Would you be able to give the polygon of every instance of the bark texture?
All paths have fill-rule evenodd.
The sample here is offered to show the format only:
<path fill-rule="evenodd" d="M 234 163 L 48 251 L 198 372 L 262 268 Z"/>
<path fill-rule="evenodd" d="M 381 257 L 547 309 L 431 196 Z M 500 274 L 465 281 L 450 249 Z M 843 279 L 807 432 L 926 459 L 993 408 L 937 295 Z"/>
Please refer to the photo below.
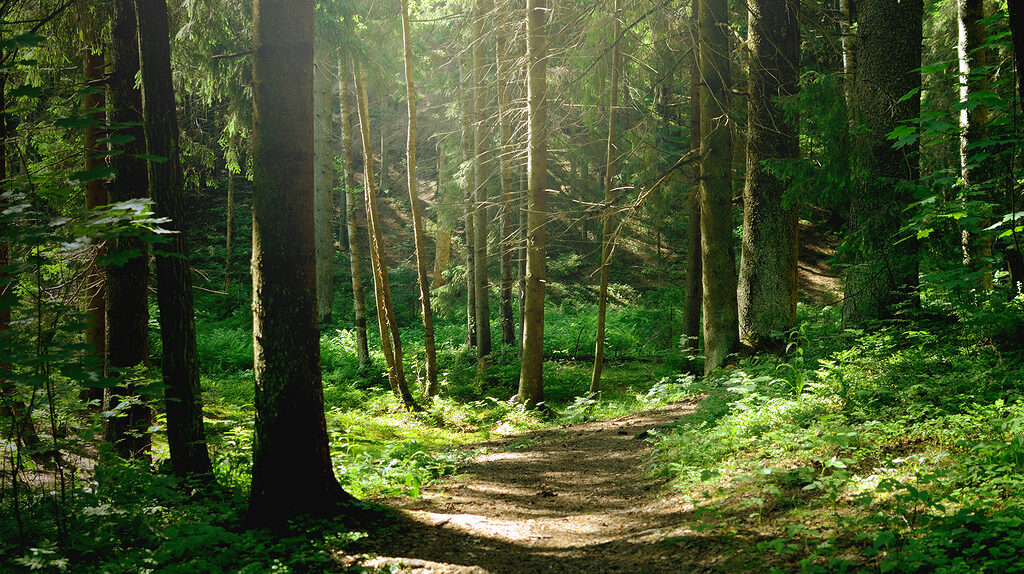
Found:
<path fill-rule="evenodd" d="M 751 0 L 747 3 L 749 19 L 747 43 L 750 49 L 746 158 L 746 180 L 743 194 L 744 202 L 742 247 L 738 289 L 739 334 L 742 343 L 755 349 L 764 350 L 780 348 L 788 331 L 796 325 L 797 283 L 797 205 L 785 206 L 786 183 L 771 174 L 764 164 L 765 160 L 796 159 L 799 154 L 797 115 L 783 110 L 778 99 L 794 96 L 798 91 L 800 46 L 799 3 L 795 0 Z"/>
<path fill-rule="evenodd" d="M 485 160 L 486 140 L 486 103 L 487 99 L 484 42 L 484 0 L 474 0 L 473 15 L 475 41 L 472 50 L 473 71 L 474 149 L 473 160 L 474 182 L 474 268 L 475 316 L 477 353 L 481 367 L 485 366 L 484 359 L 490 355 L 492 348 L 490 321 L 487 241 L 488 234 L 487 183 L 488 176 Z"/>
<path fill-rule="evenodd" d="M 316 314 L 313 203 L 314 199 L 313 100 L 313 0 L 254 0 L 254 123 L 252 147 L 254 172 L 252 261 L 256 400 L 255 431 L 249 522 L 256 525 L 281 526 L 289 519 L 303 514 L 336 515 L 351 498 L 340 486 L 332 469 L 325 419 L 320 364 L 319 333 Z"/>
<path fill-rule="evenodd" d="M 722 366 L 728 355 L 735 350 L 738 342 L 737 281 L 732 233 L 733 228 L 732 205 L 732 156 L 731 117 L 729 113 L 729 93 L 732 86 L 729 66 L 728 7 L 726 0 L 700 0 L 698 31 L 699 37 L 700 78 L 703 85 L 701 97 L 701 219 L 704 336 L 705 346 L 705 372 L 709 373 Z"/>
<path fill-rule="evenodd" d="M 548 12 L 545 0 L 527 0 L 526 10 L 527 26 L 527 102 L 528 124 L 527 130 L 528 152 L 527 168 L 528 176 L 526 239 L 527 249 L 526 260 L 524 320 L 520 380 L 516 400 L 532 407 L 543 401 L 543 369 L 544 298 L 546 270 L 547 130 L 546 75 L 547 50 L 545 30 Z"/>
<path fill-rule="evenodd" d="M 171 71 L 166 0 L 135 0 L 143 97 L 144 124 L 148 155 L 168 158 L 165 162 L 148 161 L 149 188 L 155 203 L 156 215 L 170 219 L 166 227 L 175 231 L 167 244 L 161 246 L 156 258 L 157 290 L 162 342 L 162 366 L 165 389 L 168 444 L 173 471 L 180 476 L 212 476 L 212 469 L 204 431 L 195 332 L 192 285 L 186 240 L 182 175 L 178 143 L 179 133 Z"/>
<path fill-rule="evenodd" d="M 923 2 L 919 0 L 864 0 L 858 4 L 857 64 L 852 96 L 855 129 L 853 139 L 857 165 L 850 215 L 853 255 L 845 283 L 843 321 L 846 326 L 859 325 L 871 320 L 892 318 L 899 310 L 919 305 L 917 245 L 914 237 L 900 242 L 898 234 L 905 220 L 905 208 L 913 200 L 908 184 L 918 178 L 917 144 L 911 144 L 895 150 L 887 135 L 900 124 L 920 115 L 920 93 L 900 99 L 921 86 L 921 72 Z"/>
<path fill-rule="evenodd" d="M 691 169 L 690 178 L 691 187 L 687 197 L 687 232 L 686 245 L 687 253 L 685 295 L 681 344 L 683 351 L 697 352 L 699 345 L 703 294 L 702 283 L 700 171 L 700 162 L 695 162 Z M 698 50 L 694 48 L 691 62 L 690 85 L 690 150 L 699 150 L 701 138 L 701 94 Z M 691 18 L 694 31 L 696 30 L 700 3 L 694 1 Z"/>

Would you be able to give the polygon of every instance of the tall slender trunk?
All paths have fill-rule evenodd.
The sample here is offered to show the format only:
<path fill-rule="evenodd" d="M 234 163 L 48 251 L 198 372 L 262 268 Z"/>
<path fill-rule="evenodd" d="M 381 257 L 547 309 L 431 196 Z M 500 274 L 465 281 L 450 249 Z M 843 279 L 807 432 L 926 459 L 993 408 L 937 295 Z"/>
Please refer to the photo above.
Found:
<path fill-rule="evenodd" d="M 501 142 L 499 153 L 502 198 L 500 209 L 501 238 L 499 242 L 500 248 L 500 265 L 501 281 L 499 295 L 499 319 L 502 344 L 507 345 L 514 345 L 516 341 L 514 319 L 512 304 L 514 239 L 515 231 L 514 212 L 516 205 L 512 189 L 514 174 L 511 158 L 514 151 L 513 147 L 509 97 L 510 81 L 510 48 L 507 35 L 502 26 L 498 32 L 496 43 L 497 70 L 498 112 Z"/>
<path fill-rule="evenodd" d="M 614 195 L 614 173 L 616 154 L 616 128 L 620 61 L 619 38 L 621 26 L 620 17 L 620 0 L 614 0 L 612 11 L 613 22 L 611 75 L 609 91 L 608 130 L 606 149 L 604 184 L 604 211 L 602 215 L 602 254 L 599 285 L 595 351 L 590 390 L 591 394 L 599 391 L 604 357 L 605 329 L 608 283 L 613 245 L 612 236 L 612 211 Z"/>
<path fill-rule="evenodd" d="M 439 216 L 437 224 L 437 229 L 435 243 L 435 255 L 434 266 L 432 272 L 432 281 L 431 288 L 436 288 L 446 284 L 446 280 L 443 275 L 443 272 L 449 262 L 451 254 L 451 234 L 450 229 L 443 225 Z M 443 149 L 439 145 L 438 150 L 438 161 L 435 197 L 439 202 L 443 183 L 442 178 L 443 178 L 445 154 Z"/>
<path fill-rule="evenodd" d="M 682 350 L 696 353 L 699 347 L 701 324 L 703 290 L 702 279 L 700 169 L 700 162 L 695 162 L 691 168 L 690 179 L 690 190 L 687 196 L 687 211 L 688 215 L 686 244 L 687 252 L 685 295 L 683 318 Z M 690 68 L 690 150 L 699 150 L 701 139 L 701 94 L 697 37 L 696 32 L 700 2 L 693 2 L 691 21 L 694 43 Z"/>
<path fill-rule="evenodd" d="M 985 43 L 984 4 L 982 0 L 957 0 L 959 37 L 958 45 L 960 80 L 960 156 L 961 174 L 968 194 L 994 202 L 998 199 L 990 192 L 977 193 L 990 177 L 989 162 L 978 159 L 978 144 L 988 139 L 988 106 L 982 101 L 978 101 L 978 94 L 986 90 L 988 82 L 983 68 L 987 61 Z M 980 285 L 983 290 L 991 290 L 993 285 L 991 266 L 987 260 L 991 256 L 993 248 L 991 239 L 985 237 L 978 242 L 966 228 L 962 233 L 962 251 L 965 265 L 983 270 Z M 991 225 L 991 214 L 986 210 L 979 225 L 982 230 Z"/>
<path fill-rule="evenodd" d="M 103 271 L 94 259 L 91 263 L 87 277 L 86 304 L 88 319 L 85 335 L 86 342 L 94 356 L 101 360 L 105 360 L 105 296 Z M 84 167 L 87 172 L 104 166 L 105 145 L 99 142 L 103 130 L 105 98 L 102 89 L 86 94 L 83 100 L 83 108 L 93 123 L 84 130 Z M 83 57 L 84 80 L 90 85 L 100 81 L 103 75 L 104 57 L 87 47 Z M 107 203 L 107 192 L 104 180 L 97 178 L 85 183 L 85 209 L 93 209 Z M 103 388 L 89 388 L 83 393 L 86 400 L 102 402 Z M 97 258 L 103 253 L 97 252 Z"/>
<path fill-rule="evenodd" d="M 364 154 L 365 175 L 364 179 L 366 208 L 370 239 L 371 266 L 373 270 L 381 338 L 385 357 L 388 362 L 389 379 L 406 407 L 411 410 L 420 410 L 408 389 L 405 377 L 401 341 L 391 298 L 386 252 L 380 223 L 378 219 L 377 199 L 372 180 L 372 150 L 370 141 L 368 100 L 362 63 L 356 62 L 356 85 L 358 110 Z"/>
<path fill-rule="evenodd" d="M 416 104 L 413 71 L 413 62 L 410 27 L 407 0 L 401 0 L 405 69 L 408 109 L 407 166 L 407 177 L 413 228 L 417 274 L 420 296 L 422 319 L 424 327 L 424 337 L 426 372 L 426 384 L 425 393 L 429 398 L 437 393 L 437 372 L 433 317 L 430 302 L 430 289 L 428 269 L 428 259 L 425 242 L 421 201 L 419 197 L 416 170 Z"/>
<path fill-rule="evenodd" d="M 728 5 L 727 0 L 699 0 L 700 79 L 703 85 L 701 97 L 701 215 L 705 372 L 709 373 L 724 365 L 727 356 L 735 350 L 738 342 L 737 281 L 732 232 L 733 228 L 732 203 L 732 160 L 733 156 L 729 102 L 731 79 L 729 66 Z"/>
<path fill-rule="evenodd" d="M 527 0 L 526 10 L 527 26 L 527 54 L 528 74 L 527 78 L 528 142 L 528 164 L 527 257 L 526 294 L 520 379 L 516 400 L 532 407 L 543 401 L 544 292 L 546 279 L 546 192 L 547 164 L 546 40 L 545 28 L 548 12 L 545 0 Z"/>
<path fill-rule="evenodd" d="M 149 368 L 149 308 L 148 304 L 149 260 L 147 244 L 138 238 L 127 236 L 113 239 L 107 243 L 108 254 L 131 253 L 136 254 L 119 265 L 108 265 L 104 268 L 106 293 L 105 311 L 107 363 L 107 376 L 122 378 L 117 387 L 104 390 L 104 411 L 114 411 L 123 398 L 138 397 L 139 393 L 131 376 L 131 368 Z M 141 158 L 146 152 L 141 93 L 134 84 L 139 68 L 139 51 L 135 10 L 132 0 L 114 0 L 112 14 L 111 53 L 112 65 L 108 82 L 111 123 L 122 126 L 118 134 L 129 137 L 109 159 L 116 175 L 108 185 L 108 197 L 111 202 L 119 202 L 147 196 L 148 183 L 146 161 Z M 133 400 L 125 415 L 107 419 L 104 439 L 112 444 L 122 457 L 147 459 L 150 455 L 151 441 L 148 431 L 154 414 L 146 402 Z"/>
<path fill-rule="evenodd" d="M 839 0 L 839 22 L 844 82 L 844 94 L 847 106 L 850 106 L 850 89 L 853 82 L 855 65 L 854 44 L 853 19 L 853 6 L 854 0 Z"/>
<path fill-rule="evenodd" d="M 158 216 L 168 218 L 167 227 L 177 232 L 156 258 L 157 288 L 163 355 L 163 372 L 165 387 L 168 443 L 173 469 L 178 476 L 212 476 L 212 468 L 205 437 L 199 379 L 193 304 L 192 283 L 187 251 L 182 176 L 178 143 L 179 134 L 170 64 L 169 33 L 165 0 L 136 0 L 136 8 L 143 93 L 144 124 L 148 155 L 166 158 L 164 162 L 148 161 L 149 185 Z"/>
<path fill-rule="evenodd" d="M 341 118 L 343 133 L 343 149 L 345 172 L 345 193 L 347 197 L 345 219 L 348 242 L 355 317 L 357 358 L 360 368 L 366 368 L 369 364 L 364 287 L 362 279 L 362 259 L 358 227 L 359 206 L 353 156 L 353 140 L 350 105 L 351 95 L 347 60 L 339 60 Z"/>
<path fill-rule="evenodd" d="M 256 408 L 251 491 L 248 519 L 251 525 L 284 528 L 286 522 L 300 515 L 335 516 L 355 501 L 339 484 L 333 472 L 324 409 L 317 316 L 314 211 L 313 73 L 313 27 L 314 5 L 313 0 L 253 0 L 253 93 L 254 119 L 252 143 L 254 185 L 253 202 L 253 318 L 255 401 Z"/>
<path fill-rule="evenodd" d="M 333 130 L 332 87 L 328 70 L 329 53 L 324 40 L 314 40 L 316 57 L 314 64 L 314 121 L 313 125 L 314 147 L 314 212 L 317 315 L 320 324 L 331 323 L 334 295 L 334 212 L 333 195 L 334 173 L 333 165 L 334 161 L 330 135 Z"/>
<path fill-rule="evenodd" d="M 474 202 L 475 178 L 473 167 L 472 126 L 472 112 L 473 100 L 466 85 L 463 103 L 462 148 L 464 162 L 467 166 L 466 173 L 466 196 L 464 204 L 464 234 L 466 247 L 467 315 L 467 347 L 474 347 L 477 342 L 476 303 L 475 279 L 476 271 L 475 261 L 476 253 L 474 247 L 475 237 L 473 200 Z M 468 80 L 464 80 L 463 84 L 469 84 Z"/>
<path fill-rule="evenodd" d="M 490 355 L 492 348 L 490 324 L 488 268 L 488 210 L 487 184 L 488 176 L 485 160 L 486 140 L 486 81 L 484 30 L 485 12 L 484 0 L 474 0 L 473 11 L 474 42 L 472 50 L 473 71 L 474 149 L 473 160 L 474 182 L 474 219 L 475 283 L 474 287 L 476 308 L 475 312 L 477 341 L 477 353 L 481 368 L 486 367 L 486 358 Z"/>
<path fill-rule="evenodd" d="M 747 135 L 742 248 L 738 292 L 740 340 L 756 350 L 782 349 L 787 332 L 796 325 L 797 288 L 797 205 L 785 205 L 786 184 L 763 166 L 767 160 L 794 159 L 799 156 L 798 121 L 795 115 L 782 109 L 777 99 L 791 97 L 798 92 L 800 46 L 799 5 L 795 0 L 750 0 L 747 4 L 749 12 L 748 41 L 750 56 Z"/>
<path fill-rule="evenodd" d="M 230 291 L 232 278 L 232 270 L 234 242 L 234 221 L 235 199 L 235 171 L 229 167 L 227 171 L 228 183 L 227 187 L 226 210 L 225 258 L 225 292 Z M 237 136 L 233 133 L 230 138 L 229 147 L 237 154 Z"/>

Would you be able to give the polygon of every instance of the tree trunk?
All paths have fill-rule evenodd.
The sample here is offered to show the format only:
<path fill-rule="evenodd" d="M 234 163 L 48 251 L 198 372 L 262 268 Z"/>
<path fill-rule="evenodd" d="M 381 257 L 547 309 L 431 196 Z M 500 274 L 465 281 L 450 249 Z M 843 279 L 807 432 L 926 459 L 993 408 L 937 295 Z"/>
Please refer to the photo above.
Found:
<path fill-rule="evenodd" d="M 334 294 L 333 282 L 334 272 L 334 206 L 333 202 L 334 160 L 330 135 L 333 131 L 332 86 L 328 71 L 329 56 L 327 47 L 322 41 L 314 40 L 316 53 L 314 68 L 314 209 L 317 315 L 320 324 L 331 323 Z"/>
<path fill-rule="evenodd" d="M 90 264 L 87 278 L 86 297 L 86 306 L 88 318 L 85 334 L 86 342 L 94 356 L 101 361 L 105 359 L 105 296 L 103 271 L 94 260 Z M 84 168 L 86 172 L 103 167 L 105 163 L 105 146 L 99 142 L 103 131 L 101 127 L 105 120 L 105 98 L 102 89 L 86 94 L 83 98 L 83 108 L 93 123 L 84 130 Z M 101 80 L 104 72 L 104 56 L 93 52 L 91 48 L 86 48 L 83 59 L 84 79 L 91 86 Z M 85 209 L 93 209 L 108 203 L 105 181 L 100 178 L 95 178 L 85 184 Z M 98 407 L 102 401 L 103 388 L 87 388 L 82 397 L 90 401 L 95 401 Z M 96 254 L 98 258 L 102 254 L 102 247 Z"/>
<path fill-rule="evenodd" d="M 696 353 L 699 348 L 703 291 L 702 286 L 701 220 L 700 175 L 700 162 L 695 162 L 691 168 L 690 181 L 690 190 L 687 196 L 687 210 L 688 214 L 686 247 L 687 253 L 685 295 L 683 318 L 682 350 Z M 700 81 L 698 48 L 695 44 L 691 62 L 690 85 L 690 150 L 699 150 L 701 139 L 701 92 Z M 696 31 L 700 2 L 694 2 L 692 10 L 692 26 Z"/>
<path fill-rule="evenodd" d="M 356 63 L 356 81 L 357 99 L 364 155 L 365 176 L 364 178 L 366 207 L 370 239 L 371 266 L 373 270 L 382 345 L 388 364 L 389 377 L 395 390 L 408 410 L 420 410 L 408 389 L 405 377 L 401 341 L 392 302 L 387 265 L 387 259 L 381 226 L 379 221 L 375 190 L 372 181 L 372 150 L 370 146 L 369 114 L 363 68 L 362 63 Z"/>
<path fill-rule="evenodd" d="M 148 161 L 149 187 L 156 206 L 156 215 L 170 219 L 166 227 L 175 231 L 156 258 L 157 288 L 162 340 L 168 443 L 172 465 L 177 475 L 197 477 L 213 475 L 205 437 L 200 390 L 194 319 L 192 285 L 186 241 L 182 176 L 178 144 L 178 126 L 170 63 L 169 34 L 165 0 L 136 0 L 145 129 L 148 155 L 166 158 L 164 162 Z"/>
<path fill-rule="evenodd" d="M 231 271 L 233 258 L 234 238 L 234 220 L 235 198 L 235 171 L 228 166 L 227 173 L 228 180 L 226 206 L 225 272 L 225 291 L 229 292 L 231 287 L 232 273 Z M 229 145 L 232 150 L 237 150 L 237 137 L 232 134 Z"/>
<path fill-rule="evenodd" d="M 449 261 L 451 256 L 451 234 L 450 230 L 442 225 L 441 218 L 438 216 L 437 229 L 435 243 L 435 255 L 434 266 L 432 272 L 432 281 L 431 288 L 437 288 L 446 284 L 446 280 L 442 274 Z M 445 154 L 443 149 L 438 145 L 438 167 L 435 197 L 440 201 L 440 194 L 442 187 L 442 179 L 443 175 Z"/>
<path fill-rule="evenodd" d="M 527 0 L 526 12 L 527 22 L 527 59 L 529 70 L 527 78 L 528 146 L 528 183 L 526 289 L 520 381 L 516 401 L 534 406 L 543 401 L 544 292 L 546 279 L 546 222 L 547 132 L 546 71 L 547 56 L 545 28 L 548 12 L 545 0 Z"/>
<path fill-rule="evenodd" d="M 987 162 L 976 157 L 978 144 L 988 139 L 988 106 L 978 99 L 978 94 L 988 89 L 986 73 L 980 69 L 986 65 L 984 9 L 982 0 L 957 0 L 959 39 L 958 45 L 960 80 L 960 155 L 961 175 L 965 183 L 966 194 L 995 202 L 995 194 L 978 192 L 990 177 Z M 991 257 L 993 248 L 991 239 L 985 238 L 977 242 L 966 228 L 962 233 L 962 250 L 965 265 L 984 271 L 979 286 L 986 291 L 991 290 L 993 285 L 991 266 L 987 260 Z M 991 223 L 991 213 L 985 210 L 979 227 L 985 230 Z"/>
<path fill-rule="evenodd" d="M 475 317 L 477 340 L 477 354 L 480 361 L 479 365 L 482 370 L 486 365 L 486 358 L 490 355 L 492 348 L 490 324 L 488 268 L 488 255 L 487 251 L 488 235 L 487 183 L 488 177 L 484 154 L 486 149 L 486 103 L 487 99 L 486 80 L 484 30 L 484 0 L 474 0 L 473 11 L 474 33 L 475 40 L 472 50 L 473 72 L 474 148 L 473 160 L 474 182 L 474 216 L 475 286 Z"/>
<path fill-rule="evenodd" d="M 429 397 L 435 395 L 438 387 L 433 317 L 430 302 L 430 290 L 428 268 L 428 258 L 425 244 L 421 201 L 419 197 L 416 170 L 416 107 L 413 72 L 411 37 L 407 0 L 402 0 L 402 22 L 408 109 L 407 166 L 407 177 L 413 227 L 417 273 L 420 296 L 422 319 L 424 327 L 424 337 L 426 372 L 426 383 L 425 394 Z"/>
<path fill-rule="evenodd" d="M 255 437 L 248 519 L 252 525 L 283 526 L 287 520 L 305 514 L 328 516 L 339 514 L 341 506 L 355 501 L 337 483 L 332 467 L 324 412 L 317 317 L 314 221 L 313 76 L 313 0 L 254 0 L 253 41 L 254 126 L 252 140 L 254 174 L 252 267 L 256 400 Z"/>
<path fill-rule="evenodd" d="M 722 366 L 729 354 L 735 350 L 738 340 L 737 282 L 732 232 L 734 227 L 732 213 L 732 146 L 729 98 L 731 79 L 729 66 L 728 5 L 725 0 L 700 0 L 699 21 L 700 76 L 703 86 L 701 98 L 701 215 L 705 373 L 709 373 Z"/>
<path fill-rule="evenodd" d="M 140 398 L 129 369 L 149 367 L 149 318 L 148 295 L 149 269 L 147 244 L 139 238 L 127 236 L 110 240 L 107 245 L 107 253 L 115 257 L 122 252 L 136 254 L 120 265 L 105 266 L 105 345 L 107 352 L 107 376 L 122 378 L 122 384 L 104 391 L 104 411 L 113 411 L 123 399 Z M 139 68 L 139 52 L 135 9 L 132 0 L 117 0 L 113 3 L 111 43 L 112 68 L 108 81 L 111 123 L 121 126 L 119 135 L 131 137 L 110 158 L 110 164 L 116 173 L 107 187 L 110 202 L 120 202 L 146 196 L 148 186 L 146 161 L 141 158 L 146 152 L 141 93 L 134 85 Z M 147 431 L 152 421 L 152 409 L 146 404 L 134 399 L 123 416 L 107 419 L 104 439 L 112 444 L 123 458 L 149 459 L 152 439 Z"/>
<path fill-rule="evenodd" d="M 342 115 L 343 145 L 345 172 L 345 193 L 347 197 L 345 218 L 348 241 L 355 315 L 357 360 L 361 369 L 368 367 L 370 362 L 368 348 L 364 288 L 362 278 L 362 264 L 358 225 L 359 206 L 353 156 L 353 140 L 350 104 L 351 94 L 347 61 L 343 60 L 339 62 L 340 90 L 340 102 Z"/>
<path fill-rule="evenodd" d="M 848 107 L 850 104 L 850 98 L 851 86 L 853 82 L 855 66 L 853 20 L 853 14 L 852 5 L 855 0 L 839 0 L 839 22 L 844 82 L 844 96 Z"/>
<path fill-rule="evenodd" d="M 797 207 L 794 203 L 787 207 L 784 200 L 787 185 L 764 167 L 765 160 L 794 159 L 799 156 L 798 127 L 797 116 L 781 108 L 777 98 L 793 97 L 798 92 L 800 47 L 799 4 L 794 0 L 751 0 L 747 3 L 749 19 L 747 44 L 750 48 L 748 112 L 742 246 L 738 291 L 739 329 L 741 342 L 757 350 L 783 349 L 786 333 L 796 326 L 798 244 L 797 239 Z"/>
<path fill-rule="evenodd" d="M 516 345 L 514 317 L 512 305 L 514 236 L 514 211 L 516 204 L 512 189 L 514 174 L 511 158 L 514 152 L 513 146 L 509 90 L 510 86 L 510 48 L 504 28 L 499 28 L 496 42 L 498 109 L 501 142 L 499 156 L 502 200 L 500 210 L 501 237 L 499 243 L 501 251 L 500 262 L 501 283 L 499 294 L 499 318 L 502 345 Z"/>
<path fill-rule="evenodd" d="M 475 262 L 476 253 L 474 247 L 475 236 L 473 203 L 474 199 L 475 181 L 473 166 L 472 127 L 472 111 L 473 101 L 467 86 L 465 91 L 466 95 L 463 104 L 462 146 L 464 163 L 468 166 L 465 173 L 466 183 L 466 194 L 464 220 L 464 233 L 466 248 L 467 313 L 467 347 L 474 347 L 477 341 L 475 275 L 476 271 Z M 469 84 L 467 79 L 463 84 Z"/>
<path fill-rule="evenodd" d="M 594 394 L 599 390 L 604 357 L 605 329 L 608 284 L 613 244 L 611 235 L 612 231 L 612 214 L 614 194 L 614 171 L 616 152 L 616 120 L 618 101 L 620 58 L 619 39 L 621 26 L 620 19 L 620 0 L 614 0 L 612 11 L 613 21 L 611 75 L 609 92 L 608 131 L 606 149 L 604 184 L 604 211 L 602 215 L 602 254 L 600 272 L 596 334 L 595 353 L 589 392 Z"/>
<path fill-rule="evenodd" d="M 859 170 L 855 182 L 850 214 L 852 259 L 845 283 L 843 323 L 848 326 L 859 325 L 871 320 L 892 318 L 901 309 L 919 306 L 917 244 L 914 237 L 899 242 L 899 233 L 905 220 L 905 209 L 913 200 L 907 184 L 918 179 L 917 144 L 895 149 L 887 136 L 896 127 L 920 115 L 920 93 L 901 99 L 921 86 L 921 59 L 923 4 L 921 0 L 864 0 L 858 4 L 858 22 L 857 63 L 852 97 L 855 128 L 853 139 Z"/>

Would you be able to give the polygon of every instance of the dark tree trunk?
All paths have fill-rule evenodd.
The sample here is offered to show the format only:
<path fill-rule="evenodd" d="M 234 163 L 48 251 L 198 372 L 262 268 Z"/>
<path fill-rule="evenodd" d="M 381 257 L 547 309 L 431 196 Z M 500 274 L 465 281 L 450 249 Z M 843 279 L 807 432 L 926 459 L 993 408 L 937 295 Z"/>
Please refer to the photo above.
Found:
<path fill-rule="evenodd" d="M 165 0 L 136 0 L 136 10 L 143 95 L 144 123 L 148 155 L 166 158 L 164 162 L 148 161 L 149 186 L 158 216 L 170 219 L 166 227 L 175 231 L 168 243 L 160 246 L 156 259 L 157 289 L 163 354 L 162 365 L 165 388 L 168 445 L 174 472 L 180 476 L 213 476 L 204 431 L 195 332 L 192 285 L 187 249 L 182 176 L 178 143 L 179 134 L 170 64 L 169 33 Z"/>
<path fill-rule="evenodd" d="M 103 271 L 94 259 L 91 263 L 87 278 L 86 297 L 86 305 L 88 321 L 85 333 L 86 342 L 99 360 L 105 360 L 105 296 Z M 105 98 L 102 89 L 88 94 L 83 99 L 83 108 L 93 123 L 84 130 L 83 152 L 84 158 L 84 168 L 87 172 L 104 166 L 105 146 L 99 142 L 103 132 Z M 101 80 L 104 66 L 104 57 L 87 48 L 83 57 L 84 80 L 91 85 Z M 106 184 L 103 179 L 97 178 L 85 183 L 85 209 L 92 209 L 107 204 Z M 84 398 L 98 403 L 102 401 L 103 388 L 88 388 L 82 393 Z M 102 256 L 102 246 L 96 255 Z"/>
<path fill-rule="evenodd" d="M 852 97 L 855 130 L 853 136 L 858 172 L 855 177 L 850 219 L 852 264 L 846 277 L 843 319 L 844 325 L 855 326 L 871 320 L 892 318 L 900 309 L 919 306 L 917 244 L 913 237 L 900 242 L 899 233 L 905 221 L 905 209 L 913 199 L 908 184 L 918 179 L 917 144 L 911 144 L 895 150 L 887 135 L 900 125 L 920 115 L 920 95 L 904 96 L 921 87 L 921 72 L 923 0 L 865 0 L 858 3 L 857 62 Z"/>
<path fill-rule="evenodd" d="M 149 319 L 148 296 L 149 268 L 146 242 L 134 237 L 121 237 L 107 243 L 107 252 L 113 256 L 124 253 L 134 254 L 121 265 L 108 265 L 105 269 L 106 307 L 106 340 L 108 376 L 123 378 L 124 383 L 104 393 L 104 410 L 113 410 L 122 399 L 138 395 L 128 369 L 149 367 Z M 107 187 L 110 202 L 125 201 L 146 196 L 148 186 L 146 162 L 139 157 L 146 153 L 141 92 L 134 86 L 139 67 L 139 52 L 135 9 L 132 0 L 116 0 L 113 4 L 111 53 L 112 67 L 108 81 L 111 122 L 119 126 L 119 134 L 131 138 L 109 159 L 116 175 Z M 149 458 L 151 437 L 146 431 L 152 422 L 152 409 L 146 404 L 133 404 L 124 416 L 108 419 L 104 439 L 114 444 L 118 453 L 125 458 Z"/>
<path fill-rule="evenodd" d="M 254 125 L 252 146 L 254 173 L 253 216 L 253 295 L 256 402 L 255 430 L 249 522 L 256 525 L 283 526 L 286 520 L 305 514 L 324 516 L 335 515 L 352 499 L 339 485 L 332 468 L 324 410 L 316 303 L 315 243 L 313 217 L 313 0 L 254 0 Z"/>

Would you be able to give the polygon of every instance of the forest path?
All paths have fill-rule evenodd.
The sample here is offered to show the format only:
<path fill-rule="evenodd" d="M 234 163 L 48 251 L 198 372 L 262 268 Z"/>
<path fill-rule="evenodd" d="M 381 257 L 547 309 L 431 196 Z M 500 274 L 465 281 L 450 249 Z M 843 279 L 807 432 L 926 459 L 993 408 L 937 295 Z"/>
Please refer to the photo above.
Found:
<path fill-rule="evenodd" d="M 683 502 L 670 490 L 659 489 L 664 481 L 646 479 L 643 470 L 651 449 L 645 433 L 692 413 L 697 403 L 690 400 L 613 419 L 546 429 L 476 444 L 489 450 L 464 466 L 459 477 L 426 488 L 419 499 L 395 498 L 385 502 L 397 510 L 397 522 L 390 534 L 375 537 L 366 547 L 380 557 L 363 562 L 364 566 L 399 566 L 401 572 L 492 573 L 572 572 L 701 572 L 724 571 L 723 550 L 739 541 L 718 540 L 688 529 L 698 523 L 690 505 Z"/>

